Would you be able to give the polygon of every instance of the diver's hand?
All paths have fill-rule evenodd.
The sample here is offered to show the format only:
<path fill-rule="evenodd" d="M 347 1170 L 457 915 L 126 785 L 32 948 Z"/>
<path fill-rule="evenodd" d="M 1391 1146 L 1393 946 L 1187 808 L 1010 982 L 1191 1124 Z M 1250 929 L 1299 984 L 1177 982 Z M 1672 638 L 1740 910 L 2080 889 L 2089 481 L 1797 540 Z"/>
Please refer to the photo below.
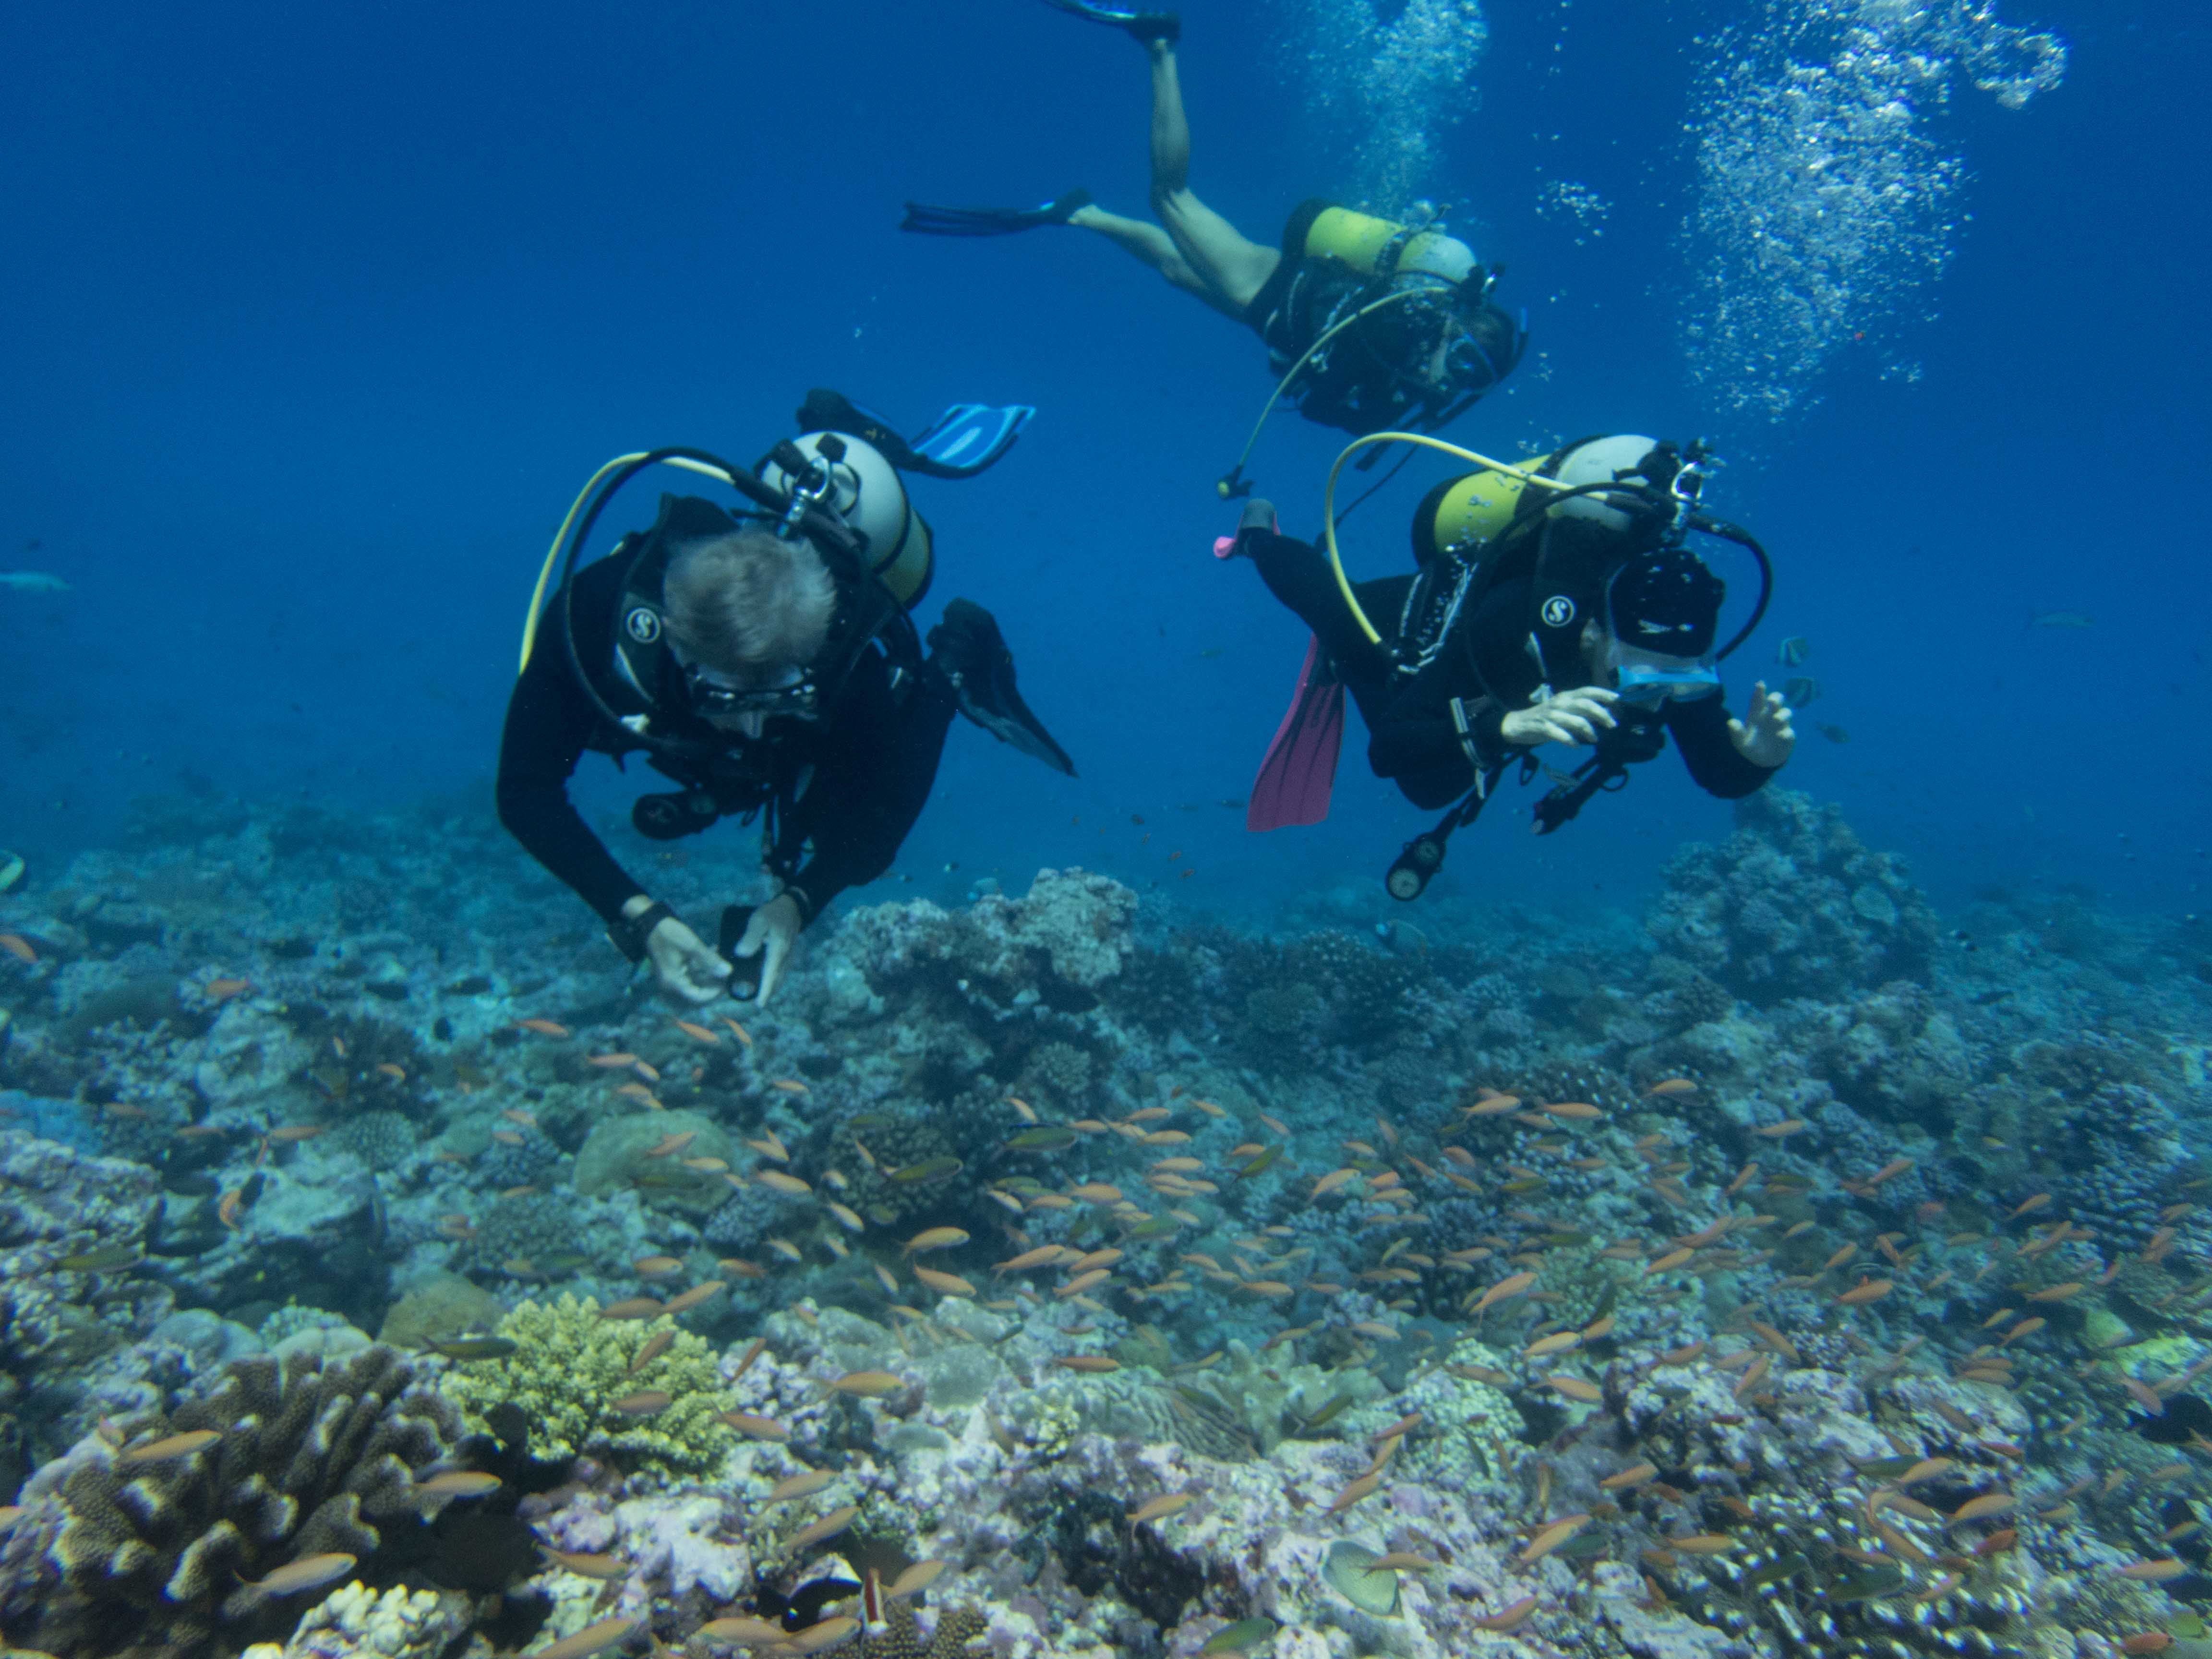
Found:
<path fill-rule="evenodd" d="M 787 891 L 754 910 L 742 935 L 732 949 L 738 957 L 763 955 L 757 1000 L 765 1005 L 781 980 L 786 963 L 805 922 L 798 901 Z"/>
<path fill-rule="evenodd" d="M 1532 708 L 1508 714 L 1500 723 L 1500 735 L 1508 744 L 1529 748 L 1549 741 L 1587 746 L 1597 743 L 1601 728 L 1612 729 L 1618 724 L 1607 706 L 1617 701 L 1617 692 L 1590 685 L 1559 693 Z"/>
<path fill-rule="evenodd" d="M 1746 719 L 1729 720 L 1729 735 L 1738 753 L 1753 764 L 1769 769 L 1778 769 L 1790 757 L 1796 742 L 1790 708 L 1783 695 L 1769 692 L 1764 681 L 1756 684 Z"/>
<path fill-rule="evenodd" d="M 645 940 L 645 949 L 660 991 L 672 1000 L 693 1006 L 707 1004 L 724 994 L 732 966 L 702 941 L 685 923 L 672 916 L 657 922 Z"/>

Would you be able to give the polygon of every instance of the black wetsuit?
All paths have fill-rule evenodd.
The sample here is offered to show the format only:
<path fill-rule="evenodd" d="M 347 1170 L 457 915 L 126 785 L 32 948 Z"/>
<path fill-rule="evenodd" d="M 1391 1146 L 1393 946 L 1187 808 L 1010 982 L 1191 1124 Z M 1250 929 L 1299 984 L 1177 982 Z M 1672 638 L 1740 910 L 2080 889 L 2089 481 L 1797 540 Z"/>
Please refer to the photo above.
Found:
<path fill-rule="evenodd" d="M 771 720 L 759 741 L 722 732 L 689 714 L 672 668 L 649 702 L 617 671 L 612 633 L 628 562 L 619 553 L 583 569 L 574 580 L 576 651 L 601 698 L 621 715 L 648 714 L 654 734 L 696 746 L 696 752 L 675 759 L 654 751 L 651 763 L 688 787 L 712 796 L 715 811 L 698 816 L 699 828 L 721 815 L 772 811 L 769 865 L 795 889 L 809 921 L 842 891 L 883 875 L 927 801 L 956 703 L 942 677 L 926 666 L 895 685 L 891 665 L 879 647 L 866 648 L 818 720 Z M 566 783 L 587 748 L 618 757 L 645 746 L 629 732 L 610 726 L 576 681 L 560 635 L 564 597 L 557 592 L 547 606 L 532 657 L 512 693 L 503 732 L 495 791 L 500 820 L 528 851 L 610 923 L 643 888 L 624 872 L 568 800 Z"/>
<path fill-rule="evenodd" d="M 1394 781 L 1414 806 L 1437 811 L 1468 795 L 1479 781 L 1471 748 L 1486 778 L 1532 750 L 1505 742 L 1499 729 L 1507 713 L 1527 708 L 1546 675 L 1529 642 L 1534 583 L 1527 577 L 1501 579 L 1455 626 L 1458 635 L 1414 676 L 1398 676 L 1384 650 L 1368 641 L 1346 607 L 1327 557 L 1309 543 L 1255 530 L 1242 542 L 1273 595 L 1307 623 L 1356 702 L 1370 731 L 1370 763 L 1376 775 Z M 1608 706 L 1619 726 L 1603 735 L 1597 754 L 1632 764 L 1656 756 L 1671 733 L 1694 781 L 1714 796 L 1729 799 L 1753 793 L 1775 773 L 1745 758 L 1730 740 L 1725 700 L 1719 696 L 1667 702 L 1653 712 L 1621 702 Z M 1353 584 L 1361 607 L 1388 640 L 1398 621 L 1415 578 L 1407 575 Z M 1465 738 L 1453 713 L 1455 700 L 1465 720 Z"/>
<path fill-rule="evenodd" d="M 1403 426 L 1431 427 L 1453 399 L 1411 377 L 1406 366 L 1425 356 L 1435 343 L 1412 323 L 1413 312 L 1395 304 L 1353 324 L 1289 385 L 1285 394 L 1310 421 L 1359 434 Z M 1279 264 L 1243 314 L 1268 349 L 1272 370 L 1279 377 L 1289 374 L 1333 324 L 1388 287 L 1337 260 L 1310 257 L 1304 248 L 1314 222 L 1335 204 L 1313 198 L 1294 210 L 1283 231 Z"/>

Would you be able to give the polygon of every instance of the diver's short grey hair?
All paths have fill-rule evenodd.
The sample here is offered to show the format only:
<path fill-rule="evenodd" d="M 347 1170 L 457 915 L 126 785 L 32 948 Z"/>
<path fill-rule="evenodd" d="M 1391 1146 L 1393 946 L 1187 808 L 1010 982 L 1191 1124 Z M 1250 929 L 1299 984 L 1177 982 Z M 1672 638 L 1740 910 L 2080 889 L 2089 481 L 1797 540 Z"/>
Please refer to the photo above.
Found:
<path fill-rule="evenodd" d="M 715 672 L 735 672 L 751 665 L 808 664 L 826 640 L 838 599 L 834 580 L 816 550 L 804 540 L 785 541 L 767 530 L 750 528 L 683 544 L 669 558 L 663 588 L 665 623 L 672 641 L 695 661 Z"/>

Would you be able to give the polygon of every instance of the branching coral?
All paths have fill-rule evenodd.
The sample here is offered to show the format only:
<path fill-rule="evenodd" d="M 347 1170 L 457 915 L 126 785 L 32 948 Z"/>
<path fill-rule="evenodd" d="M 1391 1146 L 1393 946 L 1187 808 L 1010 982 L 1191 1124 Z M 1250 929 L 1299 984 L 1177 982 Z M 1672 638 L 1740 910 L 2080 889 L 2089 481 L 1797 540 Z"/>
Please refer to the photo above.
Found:
<path fill-rule="evenodd" d="M 1893 855 L 1867 852 L 1832 805 L 1817 805 L 1803 793 L 1771 788 L 1737 804 L 1738 830 L 1723 847 L 1686 847 L 1668 866 L 1667 890 L 1647 919 L 1647 929 L 1665 951 L 1748 1000 L 1767 1005 L 1790 996 L 1828 995 L 1920 972 L 1938 932 L 1934 915 Z"/>
<path fill-rule="evenodd" d="M 374 1346 L 342 1363 L 300 1355 L 282 1368 L 264 1357 L 234 1363 L 217 1390 L 135 1430 L 138 1444 L 209 1431 L 220 1437 L 188 1454 L 131 1464 L 107 1455 L 76 1459 L 52 1491 L 33 1495 L 33 1507 L 60 1522 L 46 1559 L 60 1576 L 51 1593 L 36 1598 L 10 1632 L 36 1649 L 89 1659 L 197 1659 L 285 1633 L 301 1613 L 299 1600 L 271 1601 L 244 1583 L 301 1558 L 335 1551 L 367 1560 L 402 1532 L 423 1526 L 412 1485 L 418 1471 L 459 1459 L 460 1414 L 434 1392 L 415 1388 L 414 1368 L 392 1349 Z M 33 1570 L 10 1555 L 9 1571 Z"/>
<path fill-rule="evenodd" d="M 477 1418 L 504 1404 L 517 1407 L 530 1426 L 530 1453 L 542 1461 L 562 1461 L 584 1453 L 692 1474 L 714 1469 L 736 1438 L 715 1414 L 732 1403 L 720 1398 L 714 1353 L 705 1342 L 665 1318 L 648 1322 L 605 1320 L 596 1300 L 564 1295 L 552 1306 L 526 1301 L 501 1322 L 499 1333 L 520 1345 L 504 1359 L 475 1363 L 448 1374 L 442 1385 L 447 1395 Z M 618 1400 L 647 1392 L 666 1393 L 671 1403 L 652 1414 L 628 1415 L 614 1408 Z M 641 1346 L 663 1331 L 673 1333 L 673 1342 L 634 1372 L 630 1368 Z"/>

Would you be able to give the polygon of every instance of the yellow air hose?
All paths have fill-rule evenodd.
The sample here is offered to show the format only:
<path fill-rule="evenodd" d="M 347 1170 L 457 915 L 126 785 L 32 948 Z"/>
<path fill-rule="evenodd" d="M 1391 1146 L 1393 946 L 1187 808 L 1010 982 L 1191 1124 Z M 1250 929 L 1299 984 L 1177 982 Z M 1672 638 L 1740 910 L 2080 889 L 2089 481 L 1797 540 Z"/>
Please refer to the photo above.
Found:
<path fill-rule="evenodd" d="M 616 457 L 598 470 L 578 494 L 560 526 L 539 574 L 526 617 L 518 673 L 527 666 L 534 645 L 546 592 L 568 536 L 584 505 L 610 473 L 645 459 L 647 452 L 636 452 Z M 683 457 L 663 457 L 660 464 L 729 482 L 731 475 L 722 469 Z"/>
<path fill-rule="evenodd" d="M 1524 484 L 1538 484 L 1567 493 L 1574 487 L 1425 434 L 1398 431 L 1371 434 L 1355 440 L 1340 452 L 1330 471 L 1324 497 L 1325 542 L 1335 579 L 1348 609 L 1370 643 L 1381 644 L 1381 636 L 1357 600 L 1342 562 L 1337 537 L 1334 499 L 1340 474 L 1352 457 L 1366 447 L 1386 443 L 1403 443 L 1429 449 L 1517 479 Z"/>

